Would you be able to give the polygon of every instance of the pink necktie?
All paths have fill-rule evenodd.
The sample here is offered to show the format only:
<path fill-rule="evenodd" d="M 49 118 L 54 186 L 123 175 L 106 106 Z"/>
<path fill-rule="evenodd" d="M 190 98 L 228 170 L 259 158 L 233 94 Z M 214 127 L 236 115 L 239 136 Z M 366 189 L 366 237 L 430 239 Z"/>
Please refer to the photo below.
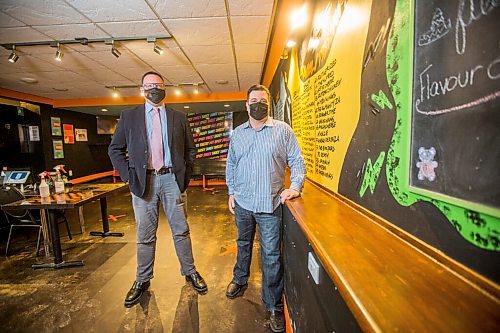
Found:
<path fill-rule="evenodd" d="M 159 108 L 154 108 L 152 128 L 151 155 L 152 153 L 152 166 L 156 171 L 163 167 L 164 161 L 164 152 L 162 138 L 162 134 L 161 121 L 159 112 Z"/>

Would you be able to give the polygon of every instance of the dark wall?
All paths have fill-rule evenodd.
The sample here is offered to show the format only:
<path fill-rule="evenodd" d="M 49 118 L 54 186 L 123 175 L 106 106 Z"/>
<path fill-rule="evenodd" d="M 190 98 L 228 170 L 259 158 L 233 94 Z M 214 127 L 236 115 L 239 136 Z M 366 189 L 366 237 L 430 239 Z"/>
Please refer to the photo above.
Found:
<path fill-rule="evenodd" d="M 302 231 L 296 220 L 288 208 L 283 206 L 283 246 L 284 280 L 286 303 L 292 319 L 291 325 L 295 332 L 361 332 L 360 328 L 332 280 L 328 275 Z M 308 262 L 309 252 L 313 256 L 315 261 L 319 264 L 319 281 L 317 285 L 308 270 Z"/>
<path fill-rule="evenodd" d="M 72 170 L 74 178 L 107 171 L 111 171 L 113 169 L 107 153 L 108 146 L 111 141 L 111 135 L 101 134 L 97 134 L 97 121 L 95 115 L 86 114 L 65 110 L 51 108 L 50 106 L 42 106 L 41 115 L 43 143 L 44 143 L 44 156 L 46 163 L 46 168 L 51 169 L 58 164 L 64 164 L 67 170 Z M 52 140 L 63 140 L 63 136 L 52 136 L 50 118 L 52 117 L 59 117 L 62 124 L 71 124 L 75 128 L 87 129 L 88 141 L 80 142 L 77 141 L 73 144 L 64 144 L 64 159 L 54 159 L 53 154 Z"/>
<path fill-rule="evenodd" d="M 32 173 L 38 173 L 44 166 L 43 146 L 42 141 L 29 141 L 29 126 L 38 126 L 39 130 L 41 125 L 40 115 L 27 109 L 23 109 L 19 113 L 16 106 L 6 105 L 0 105 L 0 167 L 6 167 L 10 169 L 15 168 L 30 168 Z M 24 139 L 21 143 L 20 131 L 22 131 L 21 135 Z"/>

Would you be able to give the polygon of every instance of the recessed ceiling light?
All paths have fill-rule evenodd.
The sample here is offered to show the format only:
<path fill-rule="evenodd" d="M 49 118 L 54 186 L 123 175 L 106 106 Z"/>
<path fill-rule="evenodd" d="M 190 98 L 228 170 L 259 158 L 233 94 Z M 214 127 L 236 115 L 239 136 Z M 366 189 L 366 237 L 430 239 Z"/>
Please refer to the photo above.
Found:
<path fill-rule="evenodd" d="M 292 40 L 289 40 L 286 45 L 287 47 L 291 47 L 290 48 L 295 46 L 296 44 L 296 42 Z"/>
<path fill-rule="evenodd" d="M 224 108 L 225 106 L 226 108 L 231 106 L 228 104 L 224 104 Z"/>
<path fill-rule="evenodd" d="M 105 108 L 102 108 L 101 110 L 102 112 L 106 112 L 109 110 Z"/>
<path fill-rule="evenodd" d="M 216 80 L 215 83 L 217 84 L 224 85 L 229 83 L 229 81 L 227 80 Z"/>
<path fill-rule="evenodd" d="M 23 77 L 25 78 L 21 78 L 21 82 L 22 81 L 26 83 L 33 84 L 38 83 L 38 80 L 35 78 L 27 77 Z"/>
<path fill-rule="evenodd" d="M 53 87 L 52 89 L 56 91 L 64 92 L 69 90 L 67 89 L 69 88 L 61 88 Z"/>
<path fill-rule="evenodd" d="M 187 105 L 182 108 L 187 109 L 191 108 L 189 107 L 191 106 L 187 106 Z"/>

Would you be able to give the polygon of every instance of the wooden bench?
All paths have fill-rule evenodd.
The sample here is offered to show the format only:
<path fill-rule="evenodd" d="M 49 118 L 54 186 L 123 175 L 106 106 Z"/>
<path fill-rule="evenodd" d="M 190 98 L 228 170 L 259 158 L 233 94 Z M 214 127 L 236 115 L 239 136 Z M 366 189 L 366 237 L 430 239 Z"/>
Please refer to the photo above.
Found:
<path fill-rule="evenodd" d="M 284 209 L 284 227 L 285 297 L 292 325 L 296 331 L 320 331 L 351 332 L 355 331 L 376 332 L 500 332 L 500 315 L 499 288 L 497 284 L 475 273 L 417 239 L 344 198 L 327 192 L 307 180 L 302 197 L 287 203 Z M 314 282 L 308 270 L 308 252 L 320 262 L 320 284 Z M 344 302 L 346 311 L 342 312 Z"/>

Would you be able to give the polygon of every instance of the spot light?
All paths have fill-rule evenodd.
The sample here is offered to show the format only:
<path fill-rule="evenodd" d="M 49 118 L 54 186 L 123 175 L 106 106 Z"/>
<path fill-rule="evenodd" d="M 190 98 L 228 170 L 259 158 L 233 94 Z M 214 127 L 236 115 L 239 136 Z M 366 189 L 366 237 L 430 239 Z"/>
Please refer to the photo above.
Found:
<path fill-rule="evenodd" d="M 164 52 L 162 48 L 155 43 L 154 46 L 154 52 L 158 54 L 158 55 L 162 55 Z"/>
<path fill-rule="evenodd" d="M 117 89 L 115 88 L 117 87 L 113 87 L 113 92 L 112 94 L 113 98 L 117 98 L 119 97 L 119 93 Z"/>
<path fill-rule="evenodd" d="M 199 94 L 199 89 L 197 84 L 194 84 L 194 94 Z"/>
<path fill-rule="evenodd" d="M 121 52 L 116 48 L 115 49 L 114 43 L 113 41 L 112 46 L 111 53 L 117 58 L 119 58 L 121 56 Z"/>
<path fill-rule="evenodd" d="M 60 44 L 58 42 L 57 47 L 57 48 L 55 56 L 55 60 L 60 62 L 60 60 L 61 62 L 64 54 L 61 52 L 60 48 Z"/>
<path fill-rule="evenodd" d="M 295 46 L 296 44 L 296 42 L 292 40 L 289 40 L 286 45 L 286 47 L 290 48 Z"/>
<path fill-rule="evenodd" d="M 8 61 L 12 63 L 15 63 L 19 58 L 20 57 L 16 54 L 15 49 L 15 45 L 12 46 L 12 51 L 8 58 Z"/>
<path fill-rule="evenodd" d="M 308 17 L 307 6 L 304 4 L 302 7 L 296 10 L 291 14 L 291 18 L 292 30 L 294 30 L 302 27 L 307 23 Z"/>

